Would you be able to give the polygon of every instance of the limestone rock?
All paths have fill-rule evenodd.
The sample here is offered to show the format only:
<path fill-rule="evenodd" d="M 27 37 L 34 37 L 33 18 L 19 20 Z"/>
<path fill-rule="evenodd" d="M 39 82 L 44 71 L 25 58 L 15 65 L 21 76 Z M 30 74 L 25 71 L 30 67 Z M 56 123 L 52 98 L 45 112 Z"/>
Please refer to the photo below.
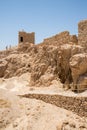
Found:
<path fill-rule="evenodd" d="M 82 53 L 84 54 L 77 54 L 73 56 L 70 60 L 70 65 L 72 73 L 73 80 L 74 84 L 78 84 L 76 83 L 80 84 L 83 84 L 83 86 L 85 82 L 86 84 L 87 75 L 86 77 L 87 71 L 87 53 Z"/>
<path fill-rule="evenodd" d="M 5 76 L 3 77 L 7 78 L 18 75 L 18 76 L 22 74 L 23 73 L 28 72 L 26 71 L 30 71 L 30 65 L 28 61 L 29 56 L 27 55 L 29 54 L 13 54 L 9 55 L 9 56 L 5 58 L 6 63 L 4 65 L 3 67 L 2 65 L 3 69 L 4 75 L 0 75 L 2 76 L 0 77 Z"/>
<path fill-rule="evenodd" d="M 5 75 L 5 71 L 7 68 L 7 61 L 3 59 L 4 60 L 0 60 L 0 77 L 3 77 Z"/>
<path fill-rule="evenodd" d="M 31 77 L 31 84 L 35 84 L 35 85 L 39 82 L 40 84 L 40 82 L 45 83 L 44 82 L 46 83 L 48 81 L 45 81 L 45 75 L 50 74 L 48 75 L 52 75 L 55 77 L 52 79 L 56 79 L 60 78 L 63 83 L 67 80 L 70 82 L 72 81 L 71 71 L 70 68 L 69 61 L 72 56 L 81 52 L 83 52 L 83 48 L 81 46 L 77 45 L 69 45 L 69 44 L 57 46 L 52 44 L 48 45 L 50 44 L 39 44 L 41 45 L 37 46 L 38 50 L 37 54 L 36 52 L 35 54 L 33 50 L 33 54 L 30 56 L 33 57 L 33 62 L 30 64 L 32 64 Z M 43 78 L 43 82 L 42 82 L 42 78 Z M 49 79 L 48 82 L 50 81 Z"/>
<path fill-rule="evenodd" d="M 29 43 L 27 42 L 25 43 L 21 43 L 18 45 L 18 49 L 16 49 L 20 52 L 24 52 L 22 53 L 27 52 L 27 50 L 33 46 L 35 45 L 33 43 Z"/>
<path fill-rule="evenodd" d="M 57 64 L 58 68 L 59 76 L 61 79 L 63 83 L 67 81 L 66 80 L 70 81 L 71 82 L 72 81 L 71 70 L 70 68 L 69 61 L 72 56 L 81 52 L 83 52 L 83 48 L 81 46 L 77 45 L 71 45 L 68 44 L 60 46 L 58 53 L 58 66 Z"/>
<path fill-rule="evenodd" d="M 78 83 L 79 84 L 79 88 L 77 89 L 83 90 L 87 89 L 87 73 L 85 74 L 84 74 L 80 76 L 79 77 L 77 84 Z"/>

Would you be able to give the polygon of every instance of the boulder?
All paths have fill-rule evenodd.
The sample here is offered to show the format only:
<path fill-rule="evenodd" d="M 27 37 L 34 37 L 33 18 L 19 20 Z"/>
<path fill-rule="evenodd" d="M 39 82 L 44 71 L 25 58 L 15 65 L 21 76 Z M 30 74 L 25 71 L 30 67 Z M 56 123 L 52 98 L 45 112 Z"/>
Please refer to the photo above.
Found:
<path fill-rule="evenodd" d="M 3 66 L 4 71 L 4 75 L 2 75 L 6 78 L 12 77 L 18 75 L 16 76 L 20 76 L 20 75 L 27 72 L 28 71 L 29 73 L 30 69 L 29 59 L 28 61 L 29 58 L 29 55 L 27 54 L 12 54 L 8 56 L 5 58 L 6 63 L 4 64 L 7 64 Z"/>
<path fill-rule="evenodd" d="M 80 53 L 82 54 L 77 54 L 73 56 L 70 60 L 70 67 L 72 72 L 72 76 L 74 84 L 80 84 L 80 86 L 85 86 L 83 84 L 85 83 L 87 87 L 86 81 L 87 79 L 87 74 L 86 76 L 87 72 L 87 53 Z"/>
<path fill-rule="evenodd" d="M 78 80 L 77 84 L 80 84 L 78 86 L 78 90 L 83 90 L 81 91 L 86 90 L 87 90 L 87 73 L 82 75 L 81 75 Z"/>

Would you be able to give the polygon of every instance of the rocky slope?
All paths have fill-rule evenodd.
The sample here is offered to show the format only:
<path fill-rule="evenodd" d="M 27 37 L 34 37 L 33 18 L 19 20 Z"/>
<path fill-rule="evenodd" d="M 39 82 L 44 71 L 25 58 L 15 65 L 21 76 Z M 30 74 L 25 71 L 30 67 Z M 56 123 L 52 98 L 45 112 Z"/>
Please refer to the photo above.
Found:
<path fill-rule="evenodd" d="M 39 98 L 38 94 L 51 95 L 62 95 L 62 97 L 69 96 L 74 100 L 76 96 L 83 97 L 79 102 L 79 107 L 77 110 L 75 106 L 78 106 L 78 102 L 74 102 L 74 106 L 71 101 L 69 105 L 70 109 L 73 105 L 73 110 L 80 111 L 80 105 L 82 105 L 82 100 L 85 107 L 81 112 L 86 113 L 86 108 L 87 102 L 85 97 L 87 96 L 87 91 L 78 94 L 68 89 L 79 90 L 77 89 L 83 90 L 87 90 L 87 54 L 86 49 L 82 46 L 78 44 L 78 40 L 77 36 L 68 34 L 70 33 L 66 31 L 44 40 L 42 44 L 35 45 L 31 43 L 21 43 L 16 47 L 0 52 L 0 130 L 56 130 L 87 130 L 87 118 L 85 113 L 85 117 L 80 117 L 76 115 L 77 114 L 61 108 L 47 103 L 50 103 L 49 98 L 45 99 L 46 103 L 40 100 L 33 99 L 23 98 L 23 95 L 31 94 L 31 98 L 35 93 Z M 65 101 L 64 99 L 61 103 L 66 106 Z M 66 97 L 66 102 L 69 98 Z M 51 100 L 53 101 L 53 96 Z M 55 103 L 57 100 L 55 98 Z M 65 107 L 63 108 L 69 108 Z"/>
<path fill-rule="evenodd" d="M 40 100 L 25 98 L 20 98 L 16 95 L 8 90 L 9 91 L 3 90 L 5 89 L 0 89 L 0 130 L 50 130 L 48 129 L 53 130 L 87 130 L 87 119 L 83 117 L 82 118 L 73 113 L 62 108 L 57 107 L 53 105 L 46 103 Z"/>

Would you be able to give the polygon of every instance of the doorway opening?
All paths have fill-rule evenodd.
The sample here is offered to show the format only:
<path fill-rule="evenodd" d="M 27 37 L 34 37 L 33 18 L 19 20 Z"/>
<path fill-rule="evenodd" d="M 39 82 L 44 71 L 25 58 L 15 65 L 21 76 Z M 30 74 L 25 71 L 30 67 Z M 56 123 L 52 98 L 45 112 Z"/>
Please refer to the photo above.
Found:
<path fill-rule="evenodd" d="M 23 37 L 20 37 L 20 42 L 23 42 Z"/>

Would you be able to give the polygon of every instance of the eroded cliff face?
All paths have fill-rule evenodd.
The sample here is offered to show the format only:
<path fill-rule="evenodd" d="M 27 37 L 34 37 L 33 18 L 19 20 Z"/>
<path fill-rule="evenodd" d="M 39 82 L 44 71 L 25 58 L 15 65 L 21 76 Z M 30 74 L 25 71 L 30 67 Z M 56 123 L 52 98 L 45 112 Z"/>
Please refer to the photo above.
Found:
<path fill-rule="evenodd" d="M 31 77 L 30 84 L 34 86 L 49 86 L 52 82 L 54 80 L 59 81 L 59 80 L 63 83 L 67 85 L 68 84 L 73 84 L 71 83 L 77 84 L 81 84 L 83 89 L 86 88 L 87 88 L 87 64 L 86 66 L 87 60 L 87 55 L 86 51 L 84 47 L 80 45 L 78 45 L 78 40 L 77 36 L 73 35 L 70 35 L 69 32 L 65 31 L 50 38 L 46 39 L 41 43 L 37 45 L 28 43 L 20 43 L 17 48 L 12 48 L 12 49 L 0 52 L 0 58 L 1 56 L 0 63 L 0 77 L 9 78 L 15 76 L 19 76 L 24 73 L 29 72 L 31 73 Z M 77 89 L 77 87 L 73 88 L 76 89 Z"/>

